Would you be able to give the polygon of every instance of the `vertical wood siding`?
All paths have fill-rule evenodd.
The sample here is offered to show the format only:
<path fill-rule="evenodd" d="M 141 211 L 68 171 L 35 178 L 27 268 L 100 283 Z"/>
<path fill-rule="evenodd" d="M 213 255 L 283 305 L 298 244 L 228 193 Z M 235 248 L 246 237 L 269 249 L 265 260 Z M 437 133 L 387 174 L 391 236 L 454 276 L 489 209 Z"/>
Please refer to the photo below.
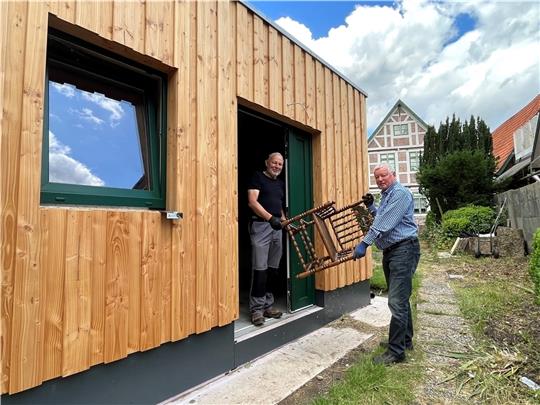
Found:
<path fill-rule="evenodd" d="M 1 392 L 17 393 L 56 377 L 72 375 L 100 363 L 106 363 L 231 322 L 238 317 L 238 226 L 237 141 L 237 109 L 239 100 L 312 133 L 315 205 L 334 199 L 340 206 L 357 200 L 367 189 L 367 168 L 365 96 L 316 59 L 240 3 L 216 1 L 102 1 L 95 3 L 77 1 L 22 1 L 0 2 L 2 84 L 2 112 L 0 216 L 2 230 L 1 251 Z M 170 67 L 167 116 L 167 208 L 185 213 L 181 221 L 166 221 L 160 212 L 139 210 L 44 207 L 39 206 L 44 99 L 45 56 L 49 13 L 66 22 L 62 27 L 85 36 L 120 52 L 119 46 L 129 47 L 142 63 L 153 59 Z M 370 257 L 316 275 L 316 288 L 330 291 L 370 277 Z"/>

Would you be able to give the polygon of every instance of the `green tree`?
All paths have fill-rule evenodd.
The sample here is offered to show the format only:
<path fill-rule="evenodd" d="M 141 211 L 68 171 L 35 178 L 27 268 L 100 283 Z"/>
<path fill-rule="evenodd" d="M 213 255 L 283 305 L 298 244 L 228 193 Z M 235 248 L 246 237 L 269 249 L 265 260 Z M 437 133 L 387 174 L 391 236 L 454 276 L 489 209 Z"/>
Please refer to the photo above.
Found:
<path fill-rule="evenodd" d="M 448 117 L 445 122 L 441 123 L 436 133 L 433 127 L 429 127 L 425 136 L 424 149 L 420 166 L 417 176 L 421 191 L 428 199 L 436 217 L 439 221 L 443 212 L 471 204 L 491 206 L 494 187 L 493 177 L 495 169 L 495 161 L 492 151 L 491 135 L 488 127 L 482 119 L 473 117 L 462 124 L 454 115 L 451 121 Z"/>

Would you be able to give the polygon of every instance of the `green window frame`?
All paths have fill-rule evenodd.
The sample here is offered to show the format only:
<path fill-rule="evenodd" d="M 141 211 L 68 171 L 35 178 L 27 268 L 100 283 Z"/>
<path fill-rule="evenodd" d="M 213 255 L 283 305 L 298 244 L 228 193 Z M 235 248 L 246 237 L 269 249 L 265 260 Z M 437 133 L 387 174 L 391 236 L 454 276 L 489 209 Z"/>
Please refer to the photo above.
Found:
<path fill-rule="evenodd" d="M 163 73 L 58 31 L 50 29 L 48 34 L 43 133 L 41 186 L 41 204 L 52 204 L 145 207 L 153 209 L 165 209 L 166 161 L 166 120 L 167 76 Z M 140 157 L 143 176 L 130 188 L 126 188 L 67 183 L 50 181 L 49 158 L 51 140 L 49 136 L 49 81 L 54 84 L 60 83 L 74 85 L 77 90 L 81 88 L 86 92 L 94 92 L 107 95 L 115 100 L 137 100 L 136 114 L 137 137 L 141 153 Z"/>

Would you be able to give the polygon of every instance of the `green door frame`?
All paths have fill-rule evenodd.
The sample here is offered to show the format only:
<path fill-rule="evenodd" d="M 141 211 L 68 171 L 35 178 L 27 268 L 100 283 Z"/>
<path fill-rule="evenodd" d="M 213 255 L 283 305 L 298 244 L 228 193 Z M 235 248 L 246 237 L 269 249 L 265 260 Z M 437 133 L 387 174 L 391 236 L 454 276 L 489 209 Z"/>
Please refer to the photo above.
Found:
<path fill-rule="evenodd" d="M 312 150 L 311 139 L 308 135 L 289 127 L 286 142 L 287 157 L 286 164 L 288 217 L 292 217 L 301 213 L 313 207 L 313 193 L 312 186 L 313 182 L 312 169 Z M 315 300 L 315 285 L 313 276 L 302 279 L 297 279 L 295 275 L 303 271 L 302 266 L 294 250 L 287 239 L 288 247 L 288 305 L 290 311 L 295 311 L 314 304 Z M 309 236 L 313 239 L 313 234 Z"/>

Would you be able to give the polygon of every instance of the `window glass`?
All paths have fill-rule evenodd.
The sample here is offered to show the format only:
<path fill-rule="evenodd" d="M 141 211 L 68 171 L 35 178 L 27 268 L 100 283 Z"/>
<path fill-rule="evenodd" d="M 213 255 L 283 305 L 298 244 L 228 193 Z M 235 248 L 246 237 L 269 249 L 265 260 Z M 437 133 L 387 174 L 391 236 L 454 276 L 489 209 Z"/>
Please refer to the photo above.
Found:
<path fill-rule="evenodd" d="M 428 203 L 427 198 L 423 195 L 419 193 L 413 193 L 414 203 L 414 209 L 416 213 L 423 213 L 427 212 L 428 207 Z"/>
<path fill-rule="evenodd" d="M 393 125 L 393 134 L 397 136 L 402 135 L 408 135 L 408 124 L 396 124 L 398 125 Z"/>
<path fill-rule="evenodd" d="M 389 165 L 395 169 L 397 172 L 397 169 L 395 163 L 395 154 L 393 153 L 383 153 L 381 154 L 380 155 L 380 163 L 385 163 Z"/>
<path fill-rule="evenodd" d="M 408 135 L 409 131 L 408 130 L 408 124 L 402 124 L 401 127 L 401 134 L 404 135 Z"/>
<path fill-rule="evenodd" d="M 416 171 L 419 169 L 420 159 L 420 152 L 416 151 L 411 151 L 413 152 L 409 152 L 409 157 L 410 171 Z"/>
<path fill-rule="evenodd" d="M 139 133 L 136 108 L 130 101 L 116 100 L 99 93 L 90 93 L 79 89 L 73 84 L 55 82 L 49 79 L 49 182 L 130 189 L 149 189 L 147 168 L 144 167 L 141 140 L 144 144 L 144 125 L 140 129 L 143 133 Z M 147 149 L 145 144 L 145 156 Z"/>

